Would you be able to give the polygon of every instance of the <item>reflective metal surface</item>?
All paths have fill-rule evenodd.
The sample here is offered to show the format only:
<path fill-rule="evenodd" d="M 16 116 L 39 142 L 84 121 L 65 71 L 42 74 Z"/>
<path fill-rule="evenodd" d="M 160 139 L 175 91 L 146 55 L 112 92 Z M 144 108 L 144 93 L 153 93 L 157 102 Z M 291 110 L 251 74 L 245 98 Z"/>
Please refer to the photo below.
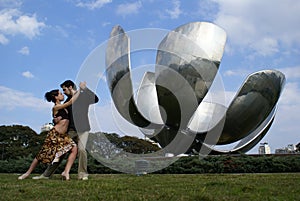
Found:
<path fill-rule="evenodd" d="M 262 70 L 264 71 L 257 72 L 250 75 L 248 77 L 226 111 L 226 117 L 224 127 L 217 143 L 208 144 L 203 142 L 207 136 L 200 132 L 200 129 L 196 138 L 197 142 L 190 148 L 197 152 L 204 146 L 212 150 L 211 154 L 247 152 L 257 144 L 265 135 L 271 126 L 274 120 L 276 112 L 276 106 L 283 88 L 285 81 L 285 77 L 281 72 L 274 70 Z M 221 150 L 212 145 L 224 145 L 240 141 L 232 150 Z"/>
<path fill-rule="evenodd" d="M 120 114 L 129 122 L 139 127 L 158 128 L 162 126 L 152 123 L 143 116 L 138 110 L 133 97 L 133 93 L 131 76 L 130 71 L 129 48 L 129 39 L 123 29 L 119 26 L 115 26 L 110 34 L 110 38 L 107 45 L 106 54 L 106 76 L 112 98 L 117 109 Z"/>
<path fill-rule="evenodd" d="M 283 86 L 285 81 L 285 77 L 281 72 L 274 70 L 265 70 L 251 74 L 249 77 L 248 77 L 235 97 L 231 103 L 227 111 L 226 115 L 226 119 L 223 132 L 219 139 L 218 144 L 226 144 L 237 141 L 245 137 L 259 126 L 270 114 L 276 105 L 282 91 Z"/>
<path fill-rule="evenodd" d="M 253 148 L 266 134 L 270 128 L 274 120 L 276 111 L 276 107 L 274 109 L 266 120 L 256 129 L 246 137 L 241 140 L 232 148 L 226 148 L 226 149 L 216 146 L 209 144 L 203 143 L 202 139 L 197 136 L 195 142 L 190 148 L 190 152 L 198 153 L 203 152 L 203 149 L 210 153 L 211 155 L 230 154 L 234 154 L 245 153 Z"/>
<path fill-rule="evenodd" d="M 151 72 L 146 72 L 143 78 L 137 93 L 137 105 L 139 109 L 139 110 L 143 115 L 144 116 L 152 122 L 156 123 L 157 124 L 164 124 L 164 122 L 161 115 L 158 102 L 157 93 L 155 83 L 155 74 Z M 149 106 L 149 101 L 151 101 L 151 103 Z"/>
<path fill-rule="evenodd" d="M 200 22 L 196 22 L 183 25 L 170 32 L 160 43 L 157 51 L 156 66 L 155 72 L 156 76 L 156 86 L 159 103 L 166 117 L 166 125 L 176 131 L 173 134 L 175 138 L 177 129 L 186 129 L 190 120 L 198 106 L 206 95 L 213 81 L 218 70 L 221 59 L 223 55 L 226 39 L 226 35 L 225 31 L 212 23 Z M 166 140 L 165 133 L 162 132 L 154 137 L 157 141 L 164 144 L 169 144 Z M 172 139 L 172 133 L 169 133 L 167 140 Z"/>
<path fill-rule="evenodd" d="M 209 131 L 210 131 L 215 127 L 223 121 L 221 120 L 226 118 L 226 113 L 227 109 L 224 105 L 218 104 L 211 102 L 207 102 L 203 101 L 198 107 L 192 118 L 188 125 L 188 129 L 192 132 L 196 133 L 199 135 L 205 134 Z"/>
<path fill-rule="evenodd" d="M 224 50 L 226 39 L 225 31 L 212 23 L 202 22 L 194 22 L 183 25 L 168 33 L 158 46 L 155 68 L 155 72 L 146 72 L 138 90 L 136 103 L 134 99 L 130 69 L 130 59 L 129 38 L 120 26 L 113 27 L 106 51 L 107 80 L 113 101 L 118 111 L 127 121 L 136 126 L 147 136 L 158 142 L 162 146 L 178 154 L 183 150 L 182 146 L 190 146 L 189 151 L 201 152 L 201 150 L 206 150 L 212 154 L 246 152 L 258 143 L 267 132 L 274 121 L 276 106 L 284 85 L 285 77 L 281 72 L 274 70 L 263 70 L 249 75 L 239 90 L 228 108 L 221 104 L 213 102 L 203 101 L 209 90 L 214 80 L 220 64 Z M 213 145 L 227 145 L 235 142 L 239 142 L 233 149 L 225 151 L 217 149 Z"/>

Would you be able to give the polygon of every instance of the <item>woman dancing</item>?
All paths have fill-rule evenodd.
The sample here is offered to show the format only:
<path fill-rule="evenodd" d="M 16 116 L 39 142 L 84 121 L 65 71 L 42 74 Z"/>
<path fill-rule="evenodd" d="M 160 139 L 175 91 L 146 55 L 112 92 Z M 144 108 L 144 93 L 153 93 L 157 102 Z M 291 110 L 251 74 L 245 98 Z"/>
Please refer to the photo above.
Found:
<path fill-rule="evenodd" d="M 70 106 L 78 97 L 79 93 L 74 94 L 73 98 L 67 102 L 63 104 L 60 103 L 64 100 L 64 95 L 57 89 L 45 93 L 45 97 L 48 102 L 53 102 L 54 104 L 52 110 L 52 114 L 54 118 L 58 117 L 60 119 L 48 133 L 41 149 L 32 162 L 27 172 L 17 178 L 20 180 L 26 179 L 40 162 L 47 164 L 57 162 L 62 155 L 70 151 L 70 153 L 64 170 L 61 175 L 64 179 L 68 180 L 70 179 L 69 174 L 71 168 L 76 158 L 77 152 L 77 148 L 76 144 L 67 134 L 67 130 L 69 122 L 69 117 L 67 112 L 66 107 Z"/>

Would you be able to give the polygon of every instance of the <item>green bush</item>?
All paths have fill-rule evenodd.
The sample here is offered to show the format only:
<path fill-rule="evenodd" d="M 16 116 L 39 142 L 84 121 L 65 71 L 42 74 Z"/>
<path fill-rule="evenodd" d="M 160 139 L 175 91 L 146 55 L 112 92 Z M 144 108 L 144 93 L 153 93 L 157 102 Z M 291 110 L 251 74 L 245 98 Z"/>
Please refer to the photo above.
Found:
<path fill-rule="evenodd" d="M 180 174 L 211 173 L 266 173 L 289 172 L 300 172 L 300 154 L 288 155 L 270 155 L 268 156 L 264 155 L 250 156 L 243 154 L 242 155 L 234 156 L 227 155 L 221 156 L 208 156 L 205 158 L 200 159 L 196 156 L 185 157 L 181 158 L 177 161 L 168 167 L 162 170 L 158 171 L 158 173 Z"/>
<path fill-rule="evenodd" d="M 233 156 L 228 155 L 224 156 L 208 156 L 201 159 L 197 156 L 193 156 L 183 157 L 177 160 L 176 162 L 165 168 L 156 172 L 162 174 L 191 174 L 214 173 L 267 173 L 290 172 L 300 172 L 300 155 L 298 154 L 281 156 L 282 155 L 274 155 L 266 156 L 264 155 L 250 156 L 243 154 L 245 155 Z M 16 159 L 0 160 L 0 173 L 24 173 L 30 165 L 34 157 L 31 154 L 26 157 L 20 157 Z M 118 172 L 105 166 L 95 159 L 90 155 L 88 155 L 88 171 L 92 174 L 113 174 Z M 37 166 L 34 172 L 40 174 L 45 170 L 47 166 L 43 164 Z M 55 172 L 59 173 L 64 170 L 66 159 L 65 159 Z M 70 173 L 77 173 L 78 161 L 76 159 Z"/>

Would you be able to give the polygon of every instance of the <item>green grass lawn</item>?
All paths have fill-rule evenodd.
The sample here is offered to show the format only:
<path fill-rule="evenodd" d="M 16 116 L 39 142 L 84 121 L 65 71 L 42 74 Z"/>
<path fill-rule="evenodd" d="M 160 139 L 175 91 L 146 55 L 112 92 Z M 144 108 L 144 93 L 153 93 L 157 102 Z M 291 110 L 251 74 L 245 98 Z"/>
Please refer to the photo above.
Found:
<path fill-rule="evenodd" d="M 285 201 L 300 200 L 300 173 L 281 173 L 279 174 L 183 174 L 150 174 L 141 176 L 122 174 L 114 174 L 110 175 L 96 174 L 90 175 L 89 181 L 80 181 L 76 179 L 77 174 L 71 175 L 71 181 L 62 181 L 59 175 L 55 175 L 49 180 L 33 180 L 30 178 L 23 180 L 17 180 L 18 174 L 0 174 L 0 200 L 53 200 L 57 201 L 62 200 L 127 200 L 165 200 L 170 201 L 185 200 L 199 200 L 203 201 L 210 200 L 224 200 L 228 201 L 243 200 L 247 201 L 252 200 L 258 201 L 263 200 L 283 200 Z"/>

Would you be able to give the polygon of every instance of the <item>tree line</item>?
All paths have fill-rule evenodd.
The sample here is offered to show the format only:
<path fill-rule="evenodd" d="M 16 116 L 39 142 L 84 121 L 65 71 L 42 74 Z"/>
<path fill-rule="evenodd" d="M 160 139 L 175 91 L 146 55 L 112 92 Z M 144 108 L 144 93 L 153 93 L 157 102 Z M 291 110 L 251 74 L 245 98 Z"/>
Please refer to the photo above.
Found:
<path fill-rule="evenodd" d="M 254 156 L 243 154 L 238 155 L 208 156 L 200 159 L 199 156 L 188 156 L 179 158 L 176 162 L 165 168 L 154 173 L 163 174 L 190 174 L 213 173 L 257 173 L 280 172 L 300 172 L 300 154 L 282 155 L 258 155 Z M 0 173 L 21 173 L 26 171 L 34 157 L 38 152 L 48 132 L 43 132 L 38 134 L 28 126 L 14 125 L 12 126 L 0 126 Z M 87 146 L 90 152 L 101 152 L 101 155 L 108 157 L 117 155 L 120 156 L 126 152 L 138 154 L 145 154 L 158 151 L 160 149 L 157 145 L 145 140 L 129 136 L 120 136 L 114 133 L 110 134 L 97 132 L 99 133 L 91 133 L 89 142 Z M 107 167 L 102 164 L 89 154 L 88 159 L 88 169 L 91 174 L 95 173 L 102 174 L 100 173 L 110 174 L 118 172 Z M 35 169 L 35 173 L 41 173 L 45 170 L 46 166 L 41 164 Z M 77 159 L 70 173 L 76 173 L 78 163 Z M 58 172 L 63 171 L 65 160 L 57 171 Z M 118 150 L 123 150 L 123 153 Z"/>

